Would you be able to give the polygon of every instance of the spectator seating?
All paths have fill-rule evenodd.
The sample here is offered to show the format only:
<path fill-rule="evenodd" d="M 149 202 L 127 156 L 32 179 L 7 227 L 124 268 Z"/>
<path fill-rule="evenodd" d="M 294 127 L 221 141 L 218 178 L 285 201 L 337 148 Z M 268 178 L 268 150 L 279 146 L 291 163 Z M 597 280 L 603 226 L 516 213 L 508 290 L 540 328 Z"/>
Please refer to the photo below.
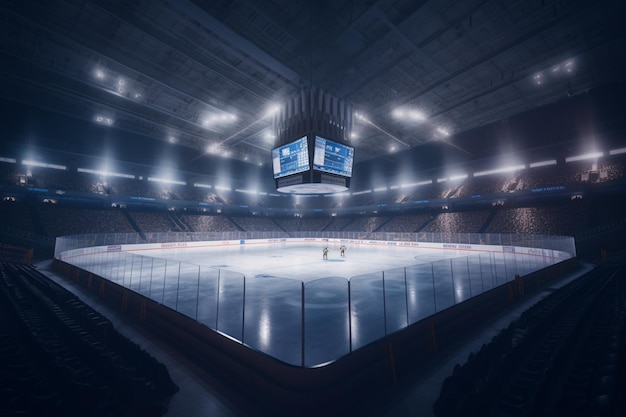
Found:
<path fill-rule="evenodd" d="M 624 357 L 618 353 L 623 352 L 626 314 L 626 283 L 623 278 L 624 266 L 611 265 L 598 268 L 548 296 L 526 311 L 478 351 L 470 353 L 465 364 L 455 366 L 451 376 L 445 379 L 439 396 L 433 406 L 436 417 L 469 416 L 523 416 L 546 415 L 581 416 L 593 415 L 614 416 L 619 401 L 617 393 L 624 389 L 626 380 L 622 374 Z"/>
<path fill-rule="evenodd" d="M 263 217 L 239 217 L 231 217 L 230 220 L 238 226 L 242 230 L 247 231 L 278 232 L 283 231 L 271 219 Z"/>
<path fill-rule="evenodd" d="M 183 222 L 188 225 L 191 231 L 196 232 L 222 232 L 237 231 L 239 230 L 228 217 L 220 215 L 199 215 L 183 214 L 179 216 Z"/>
<path fill-rule="evenodd" d="M 314 232 L 326 230 L 326 227 L 333 221 L 331 217 L 317 218 L 302 218 L 299 217 L 295 218 L 278 218 L 274 220 L 279 225 L 281 229 L 287 232 L 291 232 L 310 231 Z"/>
<path fill-rule="evenodd" d="M 508 191 L 506 189 L 507 185 L 511 183 L 512 179 L 516 176 L 516 173 L 507 173 L 509 174 L 480 176 L 464 181 L 462 185 L 455 196 L 456 197 L 466 197 L 474 195 L 482 195 Z"/>
<path fill-rule="evenodd" d="M 0 219 L 3 225 L 5 225 L 28 232 L 37 233 L 38 231 L 33 221 L 33 215 L 30 204 L 24 202 L 14 201 L 0 201 L 0 208 L 2 215 Z"/>
<path fill-rule="evenodd" d="M 588 211 L 585 203 L 580 201 L 573 201 L 569 204 L 563 205 L 532 207 L 510 208 L 502 208 L 497 210 L 494 217 L 488 226 L 485 232 L 492 233 L 523 233 L 557 235 L 570 235 L 574 234 L 579 230 L 584 230 L 589 226 L 588 215 Z"/>
<path fill-rule="evenodd" d="M 361 232 L 368 233 L 374 232 L 386 223 L 390 219 L 387 217 L 358 217 L 353 219 L 354 220 L 345 226 L 342 230 L 345 231 Z"/>
<path fill-rule="evenodd" d="M 328 231 L 340 231 L 344 229 L 352 220 L 352 218 L 346 217 L 334 217 L 331 222 L 326 228 L 325 230 Z"/>
<path fill-rule="evenodd" d="M 165 211 L 129 211 L 128 213 L 142 232 L 148 233 L 155 232 L 173 232 L 180 231 L 178 227 Z"/>
<path fill-rule="evenodd" d="M 18 169 L 20 167 L 14 163 L 8 163 L 0 162 L 0 184 L 15 185 L 20 185 L 20 173 Z"/>
<path fill-rule="evenodd" d="M 140 232 L 219 231 L 280 231 L 289 233 L 295 231 L 413 232 L 464 233 L 484 232 L 489 233 L 516 233 L 574 235 L 590 228 L 621 221 L 624 217 L 623 202 L 616 200 L 593 204 L 588 199 L 542 206 L 518 207 L 503 206 L 486 209 L 462 211 L 427 212 L 389 216 L 367 216 L 303 218 L 262 217 L 258 216 L 238 216 L 231 219 L 222 214 L 195 214 L 149 210 L 132 210 L 127 212 L 132 221 L 125 215 L 123 210 L 111 208 L 83 208 L 57 204 L 47 204 L 12 201 L 0 202 L 2 213 L 0 225 L 27 232 L 52 237 L 71 234 L 102 233 L 132 233 L 137 231 L 133 226 L 133 221 Z"/>
<path fill-rule="evenodd" d="M 133 233 L 134 229 L 119 209 L 91 209 L 66 207 L 53 204 L 41 204 L 35 206 L 43 227 L 45 234 L 52 237 L 74 234 L 103 233 L 109 233 L 113 232 L 122 233 Z"/>
<path fill-rule="evenodd" d="M 27 263 L 31 262 L 33 255 L 33 249 L 16 246 L 3 243 L 0 243 L 0 261 L 7 261 L 22 262 Z"/>
<path fill-rule="evenodd" d="M 392 217 L 389 221 L 382 225 L 377 231 L 379 232 L 402 233 L 413 233 L 418 231 L 426 222 L 432 218 L 432 214 L 410 214 L 408 215 L 400 215 Z"/>
<path fill-rule="evenodd" d="M 585 160 L 531 168 L 508 173 L 471 177 L 461 180 L 443 181 L 381 192 L 357 193 L 353 195 L 346 194 L 335 198 L 316 198 L 316 206 L 328 209 L 340 208 L 347 205 L 356 206 L 402 203 L 440 198 L 468 197 L 473 195 L 536 189 L 537 188 L 585 183 L 602 183 L 622 180 L 626 171 L 626 157 L 622 154 L 605 156 L 597 160 Z M 111 195 L 130 196 L 172 200 L 183 200 L 225 204 L 240 204 L 259 207 L 294 207 L 293 199 L 282 196 L 218 190 L 214 188 L 202 188 L 192 186 L 195 182 L 208 183 L 213 182 L 201 176 L 181 172 L 179 177 L 187 181 L 187 185 L 169 184 L 153 181 L 148 181 L 145 177 L 127 178 L 80 172 L 76 172 L 73 168 L 62 170 L 41 167 L 27 166 L 17 163 L 0 162 L 0 184 L 43 188 Z"/>
<path fill-rule="evenodd" d="M 164 401 L 179 389 L 170 378 L 167 368 L 129 339 L 117 332 L 109 320 L 81 301 L 63 287 L 55 283 L 28 265 L 0 262 L 0 395 L 0 416 L 48 416 L 75 415 L 106 416 L 139 415 L 149 417 L 163 415 L 167 410 Z"/>
<path fill-rule="evenodd" d="M 487 220 L 490 214 L 490 210 L 475 210 L 477 211 L 457 212 L 444 212 L 437 215 L 432 222 L 428 223 L 421 231 L 426 232 L 453 233 L 478 233 Z"/>

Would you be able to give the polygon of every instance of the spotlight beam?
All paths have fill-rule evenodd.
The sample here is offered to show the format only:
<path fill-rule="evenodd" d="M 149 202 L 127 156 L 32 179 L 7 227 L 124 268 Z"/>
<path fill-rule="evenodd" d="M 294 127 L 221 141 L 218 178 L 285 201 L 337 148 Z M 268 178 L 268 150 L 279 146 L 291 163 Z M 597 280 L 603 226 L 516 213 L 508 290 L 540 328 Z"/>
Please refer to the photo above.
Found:
<path fill-rule="evenodd" d="M 456 149 L 469 155 L 473 155 L 472 153 L 450 142 L 443 138 L 439 140 L 443 141 L 442 142 L 452 147 L 456 148 Z"/>
<path fill-rule="evenodd" d="M 226 138 L 216 144 L 218 147 L 221 146 L 230 140 L 256 125 L 260 122 L 267 118 L 267 116 L 265 116 L 255 121 L 248 125 Z M 200 154 L 194 158 L 193 158 L 188 162 L 193 162 L 200 158 L 209 153 L 209 152 L 205 151 Z"/>
<path fill-rule="evenodd" d="M 395 141 L 399 143 L 408 148 L 412 147 L 411 146 L 405 142 L 398 138 L 394 136 L 366 118 L 361 116 L 362 117 L 358 117 L 358 119 L 370 125 L 375 128 L 382 133 L 391 138 Z"/>
<path fill-rule="evenodd" d="M 265 119 L 266 119 L 266 117 L 262 117 L 248 125 L 224 139 L 220 142 L 217 144 L 221 145 L 225 144 L 225 143 L 241 134 L 242 133 L 251 128 L 257 124 Z"/>

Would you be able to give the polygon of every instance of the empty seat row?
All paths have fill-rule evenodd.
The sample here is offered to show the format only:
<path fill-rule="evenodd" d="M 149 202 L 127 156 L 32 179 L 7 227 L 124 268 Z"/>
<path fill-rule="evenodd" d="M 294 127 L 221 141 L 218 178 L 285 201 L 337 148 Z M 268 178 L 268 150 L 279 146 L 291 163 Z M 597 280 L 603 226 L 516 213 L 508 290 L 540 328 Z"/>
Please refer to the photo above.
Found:
<path fill-rule="evenodd" d="M 466 416 L 515 416 L 560 415 L 558 397 L 567 395 L 568 391 L 563 382 L 564 376 L 570 369 L 580 346 L 586 342 L 595 347 L 604 346 L 590 337 L 606 320 L 601 313 L 610 300 L 618 302 L 626 293 L 623 285 L 619 287 L 620 291 L 615 291 L 612 286 L 619 281 L 615 268 L 600 268 L 556 291 L 527 310 L 477 352 L 472 352 L 465 363 L 454 367 L 452 375 L 445 379 L 438 398 L 432 406 L 437 417 Z M 605 372 L 594 379 L 585 380 L 584 385 L 589 391 L 586 409 L 598 412 L 599 407 L 614 407 L 612 394 L 617 377 L 609 372 Z M 612 309 L 613 327 L 617 333 L 623 334 L 624 322 L 623 308 Z M 604 352 L 603 360 L 599 351 L 593 356 L 598 365 L 603 362 L 606 371 L 607 361 L 618 361 L 619 354 Z M 623 337 L 611 332 L 612 342 L 607 345 L 619 350 L 623 345 Z M 590 394 L 594 390 L 603 392 L 604 397 Z M 545 414 L 545 409 L 550 409 L 551 413 Z"/>
<path fill-rule="evenodd" d="M 70 415 L 79 414 L 99 416 L 127 415 L 129 410 L 146 416 L 160 416 L 166 411 L 163 401 L 178 390 L 164 365 L 156 360 L 144 350 L 114 329 L 110 321 L 75 297 L 71 293 L 27 265 L 1 262 L 0 267 L 0 294 L 7 325 L 3 327 L 6 341 L 2 351 L 8 361 L 2 362 L 24 365 L 3 369 L 0 378 L 3 382 L 2 393 L 4 397 L 2 415 Z"/>

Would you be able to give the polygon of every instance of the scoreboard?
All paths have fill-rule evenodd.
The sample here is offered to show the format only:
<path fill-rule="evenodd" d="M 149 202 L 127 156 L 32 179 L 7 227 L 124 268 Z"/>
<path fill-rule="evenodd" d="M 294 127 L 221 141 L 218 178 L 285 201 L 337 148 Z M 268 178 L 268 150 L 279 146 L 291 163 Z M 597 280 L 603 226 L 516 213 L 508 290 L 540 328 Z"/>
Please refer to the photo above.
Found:
<path fill-rule="evenodd" d="M 313 169 L 338 175 L 348 177 L 352 177 L 352 170 L 354 154 L 354 148 L 316 135 L 315 141 L 313 165 Z"/>
<path fill-rule="evenodd" d="M 275 179 L 309 170 L 310 168 L 307 137 L 305 136 L 292 142 L 281 146 L 272 150 L 272 155 L 273 173 Z"/>
<path fill-rule="evenodd" d="M 325 194 L 341 192 L 348 190 L 351 181 L 354 156 L 354 147 L 313 134 L 309 134 L 298 139 L 271 149 L 273 173 L 277 191 L 296 194 Z"/>

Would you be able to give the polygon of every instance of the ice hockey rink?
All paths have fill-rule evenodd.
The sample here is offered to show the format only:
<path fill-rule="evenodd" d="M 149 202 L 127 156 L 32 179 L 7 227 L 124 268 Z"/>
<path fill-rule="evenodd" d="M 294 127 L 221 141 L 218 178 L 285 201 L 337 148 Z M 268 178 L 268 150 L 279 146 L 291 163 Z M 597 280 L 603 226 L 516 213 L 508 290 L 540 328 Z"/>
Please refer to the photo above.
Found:
<path fill-rule="evenodd" d="M 561 260 L 541 256 L 447 249 L 432 249 L 400 246 L 347 244 L 344 257 L 340 252 L 341 243 L 309 242 L 271 243 L 165 249 L 156 248 L 102 253 L 95 256 L 75 256 L 64 260 L 133 290 L 178 311 L 235 340 L 287 363 L 298 366 L 317 366 L 337 359 L 365 345 L 462 301 L 514 279 L 515 274 L 523 275 Z M 327 259 L 322 258 L 324 247 L 328 247 Z"/>
<path fill-rule="evenodd" d="M 249 243 L 235 247 L 190 248 L 165 250 L 159 249 L 134 252 L 141 255 L 199 265 L 243 274 L 248 278 L 285 278 L 307 282 L 327 277 L 342 277 L 346 279 L 360 275 L 373 273 L 395 268 L 459 257 L 467 257 L 469 253 L 462 251 L 436 250 L 399 247 L 364 245 L 345 245 L 345 256 L 340 255 L 340 243 L 325 244 L 318 242 L 303 243 L 282 242 L 271 244 L 259 244 Z M 327 259 L 323 259 L 323 250 L 328 247 Z"/>

